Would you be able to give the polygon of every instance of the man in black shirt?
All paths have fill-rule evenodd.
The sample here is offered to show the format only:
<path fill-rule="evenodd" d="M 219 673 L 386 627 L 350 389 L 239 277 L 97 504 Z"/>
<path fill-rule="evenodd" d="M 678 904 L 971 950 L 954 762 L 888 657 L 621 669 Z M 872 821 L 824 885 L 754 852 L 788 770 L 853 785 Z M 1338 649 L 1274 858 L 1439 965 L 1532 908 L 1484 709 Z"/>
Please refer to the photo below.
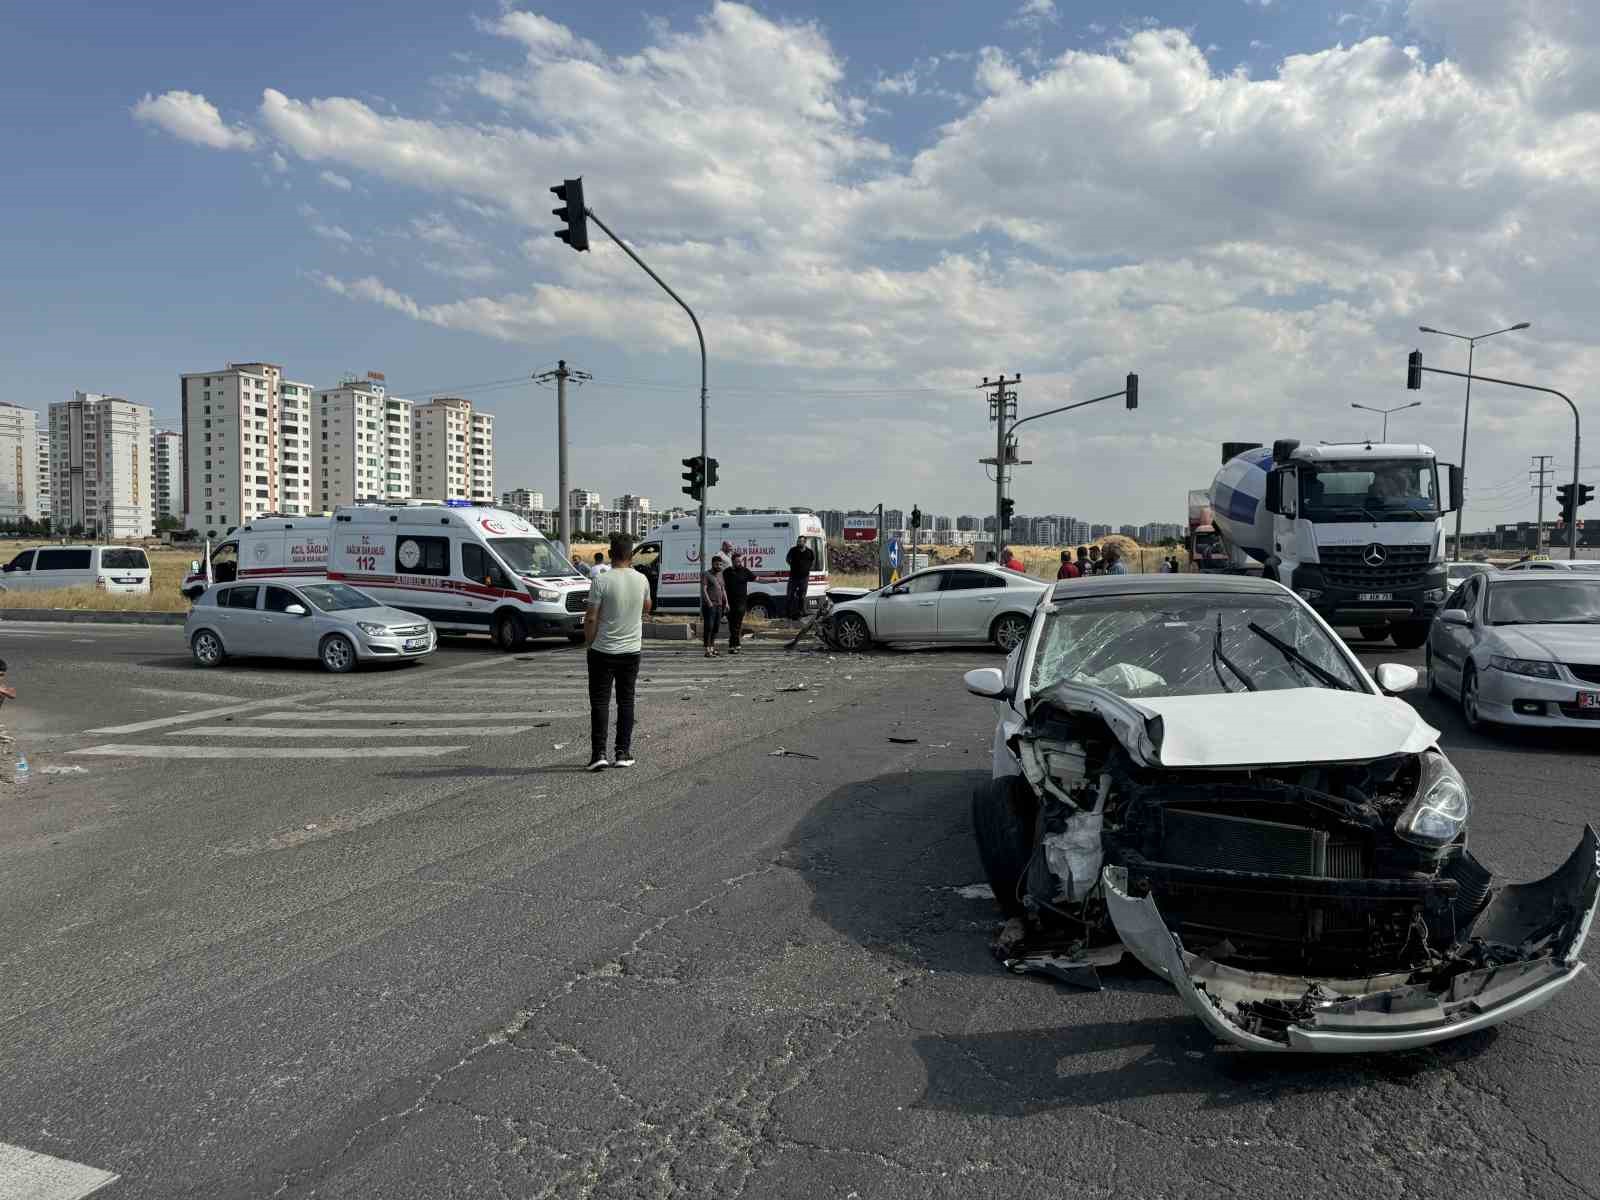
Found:
<path fill-rule="evenodd" d="M 728 643 L 730 655 L 738 655 L 740 651 L 743 622 L 747 608 L 749 584 L 755 576 L 747 565 L 742 550 L 734 549 L 732 553 L 732 565 L 723 572 L 723 583 L 727 597 Z"/>
<path fill-rule="evenodd" d="M 804 541 L 798 541 L 786 554 L 786 561 L 790 569 L 786 595 L 789 619 L 800 620 L 804 615 L 806 594 L 809 586 L 809 578 L 815 559 L 814 553 Z"/>

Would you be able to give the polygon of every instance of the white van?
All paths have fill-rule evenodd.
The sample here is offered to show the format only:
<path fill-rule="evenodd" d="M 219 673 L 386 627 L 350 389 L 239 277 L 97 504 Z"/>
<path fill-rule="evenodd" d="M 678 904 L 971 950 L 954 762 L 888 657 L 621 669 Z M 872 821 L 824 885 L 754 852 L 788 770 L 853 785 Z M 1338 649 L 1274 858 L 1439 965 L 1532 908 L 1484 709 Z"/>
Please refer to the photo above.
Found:
<path fill-rule="evenodd" d="M 20 552 L 0 571 L 0 590 L 19 591 L 45 591 L 59 588 L 92 587 L 106 592 L 141 594 L 150 593 L 151 568 L 145 549 L 135 546 L 103 545 L 40 546 Z"/>
<path fill-rule="evenodd" d="M 748 590 L 748 612 L 756 616 L 784 616 L 789 572 L 787 553 L 799 542 L 811 547 L 814 557 L 806 597 L 806 609 L 814 609 L 826 593 L 828 580 L 826 540 L 823 525 L 813 513 L 778 513 L 707 515 L 706 556 L 721 552 L 727 559 L 736 548 L 744 553 L 747 567 L 755 574 Z M 699 610 L 700 530 L 697 518 L 685 518 L 654 529 L 634 550 L 634 566 L 651 580 L 654 604 L 658 610 Z"/>
<path fill-rule="evenodd" d="M 211 580 L 283 579 L 291 582 L 342 581 L 358 588 L 389 606 L 428 618 L 440 632 L 488 632 L 504 650 L 518 649 L 527 638 L 561 636 L 581 642 L 589 583 L 536 528 L 514 514 L 489 507 L 409 501 L 404 503 L 342 506 L 330 517 L 263 517 L 241 527 L 211 553 Z M 206 582 L 203 569 L 186 579 L 185 589 Z"/>

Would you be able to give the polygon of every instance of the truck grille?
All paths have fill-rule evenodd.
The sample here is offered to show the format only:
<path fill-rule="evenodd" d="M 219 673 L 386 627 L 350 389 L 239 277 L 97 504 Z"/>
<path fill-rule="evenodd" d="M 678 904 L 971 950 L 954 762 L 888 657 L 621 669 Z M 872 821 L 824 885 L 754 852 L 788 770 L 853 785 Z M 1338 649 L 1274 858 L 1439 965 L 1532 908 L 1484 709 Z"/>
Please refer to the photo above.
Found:
<path fill-rule="evenodd" d="M 1574 676 L 1583 681 L 1590 683 L 1600 684 L 1600 666 L 1594 665 L 1578 665 L 1566 664 L 1568 670 L 1572 672 Z"/>
<path fill-rule="evenodd" d="M 586 608 L 589 589 L 567 591 L 565 598 L 565 609 L 569 612 L 583 612 Z"/>
<path fill-rule="evenodd" d="M 1431 545 L 1415 546 L 1385 546 L 1386 558 L 1380 566 L 1370 566 L 1364 560 L 1365 546 L 1319 547 L 1324 580 L 1331 586 L 1348 588 L 1360 591 L 1401 591 L 1420 587 L 1425 580 L 1432 553 Z"/>

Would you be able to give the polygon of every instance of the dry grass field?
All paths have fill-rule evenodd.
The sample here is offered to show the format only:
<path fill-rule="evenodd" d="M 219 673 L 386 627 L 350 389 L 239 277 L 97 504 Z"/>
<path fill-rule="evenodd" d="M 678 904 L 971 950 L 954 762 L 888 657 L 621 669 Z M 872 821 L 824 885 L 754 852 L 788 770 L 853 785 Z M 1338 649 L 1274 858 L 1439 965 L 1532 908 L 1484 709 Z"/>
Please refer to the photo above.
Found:
<path fill-rule="evenodd" d="M 187 611 L 189 605 L 179 591 L 191 561 L 199 556 L 199 550 L 176 550 L 146 546 L 152 569 L 151 590 L 148 595 L 99 592 L 92 587 L 38 591 L 0 591 L 0 609 L 29 608 L 47 608 L 92 611 Z M 59 544 L 55 542 L 20 540 L 0 542 L 0 561 L 8 561 L 17 553 L 32 546 Z"/>

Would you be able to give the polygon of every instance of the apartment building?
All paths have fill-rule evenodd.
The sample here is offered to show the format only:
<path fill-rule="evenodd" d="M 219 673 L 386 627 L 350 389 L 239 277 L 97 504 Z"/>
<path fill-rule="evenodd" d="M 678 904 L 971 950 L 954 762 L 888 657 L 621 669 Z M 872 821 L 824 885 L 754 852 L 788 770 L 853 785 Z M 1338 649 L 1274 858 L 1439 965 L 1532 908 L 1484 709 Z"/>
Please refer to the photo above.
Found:
<path fill-rule="evenodd" d="M 280 381 L 278 440 L 279 462 L 279 512 L 288 515 L 308 515 L 321 511 L 317 501 L 316 432 L 313 409 L 313 388 L 308 384 Z"/>
<path fill-rule="evenodd" d="M 649 498 L 630 494 L 625 494 L 613 499 L 611 507 L 616 510 L 637 512 L 649 515 L 652 511 L 652 503 Z"/>
<path fill-rule="evenodd" d="M 526 513 L 544 509 L 544 497 L 542 492 L 523 488 L 518 488 L 504 492 L 501 497 L 500 506 L 507 510 Z"/>
<path fill-rule="evenodd" d="M 150 491 L 153 521 L 158 523 L 165 518 L 173 518 L 181 522 L 183 517 L 182 490 L 182 434 L 175 431 L 162 430 L 154 433 L 151 438 L 150 466 L 151 470 Z"/>
<path fill-rule="evenodd" d="M 78 391 L 71 401 L 52 404 L 49 409 L 52 489 L 52 518 L 55 530 L 65 533 L 80 527 L 86 536 L 124 538 L 149 536 L 153 525 L 150 484 L 151 408 L 116 397 Z"/>
<path fill-rule="evenodd" d="M 321 510 L 358 501 L 399 501 L 414 495 L 413 402 L 387 395 L 384 385 L 370 375 L 365 380 L 347 376 L 336 388 L 322 390 L 317 397 L 317 496 Z"/>
<path fill-rule="evenodd" d="M 50 518 L 52 511 L 52 503 L 50 445 L 47 417 L 39 423 L 36 435 L 37 452 L 36 499 L 37 511 L 34 515 L 39 519 Z"/>
<path fill-rule="evenodd" d="M 185 526 L 209 537 L 219 537 L 256 516 L 285 511 L 280 450 L 283 380 L 281 367 L 263 362 L 231 363 L 218 370 L 181 374 L 180 385 L 183 442 L 182 505 Z M 297 471 L 295 493 L 301 511 L 308 511 Z M 291 384 L 299 398 L 300 384 Z"/>
<path fill-rule="evenodd" d="M 38 412 L 6 402 L 0 402 L 0 523 L 11 525 L 25 517 L 35 519 L 49 515 L 48 510 L 41 510 L 38 486 Z"/>
<path fill-rule="evenodd" d="M 415 403 L 412 415 L 413 496 L 440 500 L 467 499 L 479 504 L 491 505 L 495 502 L 493 450 L 493 415 L 475 411 L 468 400 L 452 397 L 437 397 L 425 403 Z"/>

